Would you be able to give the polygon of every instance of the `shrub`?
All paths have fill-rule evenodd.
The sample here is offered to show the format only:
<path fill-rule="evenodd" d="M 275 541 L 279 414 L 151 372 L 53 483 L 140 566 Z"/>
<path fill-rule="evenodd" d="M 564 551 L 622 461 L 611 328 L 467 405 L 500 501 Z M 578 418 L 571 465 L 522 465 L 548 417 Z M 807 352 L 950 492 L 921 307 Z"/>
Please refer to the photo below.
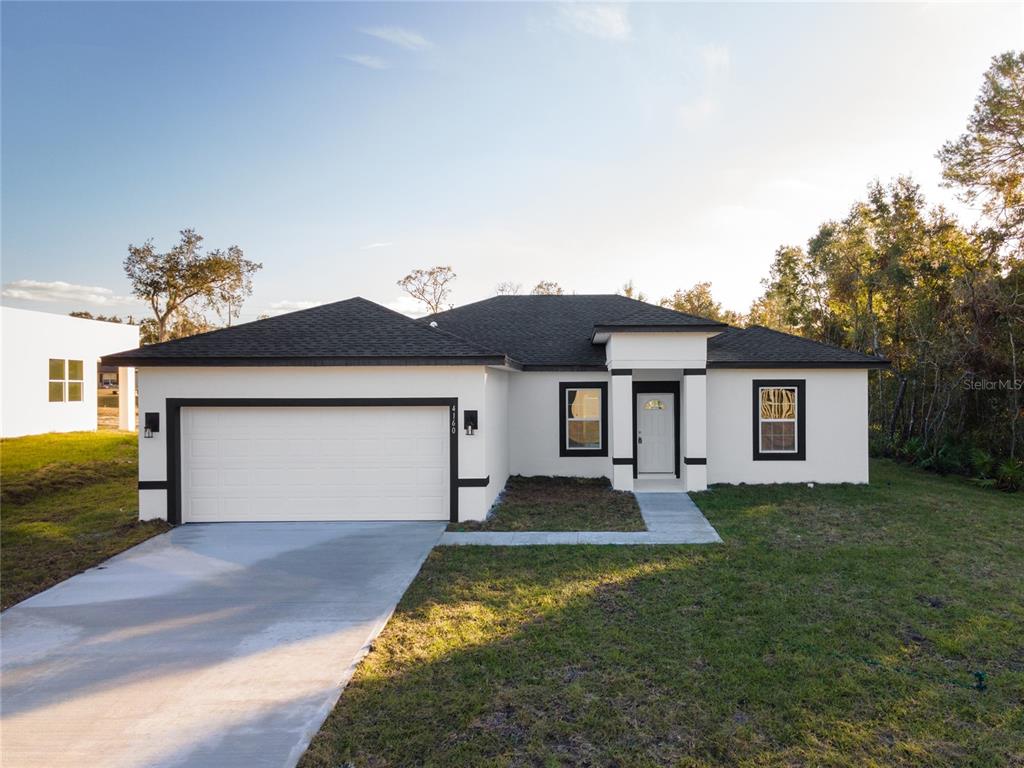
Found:
<path fill-rule="evenodd" d="M 1006 459 L 997 468 L 995 474 L 996 486 L 1004 490 L 1011 491 L 1018 491 L 1024 484 L 1024 465 L 1020 460 L 1012 459 Z"/>
<path fill-rule="evenodd" d="M 973 475 L 980 479 L 988 479 L 993 477 L 995 466 L 995 462 L 991 454 L 981 448 L 975 447 L 970 447 L 969 454 L 970 467 Z"/>

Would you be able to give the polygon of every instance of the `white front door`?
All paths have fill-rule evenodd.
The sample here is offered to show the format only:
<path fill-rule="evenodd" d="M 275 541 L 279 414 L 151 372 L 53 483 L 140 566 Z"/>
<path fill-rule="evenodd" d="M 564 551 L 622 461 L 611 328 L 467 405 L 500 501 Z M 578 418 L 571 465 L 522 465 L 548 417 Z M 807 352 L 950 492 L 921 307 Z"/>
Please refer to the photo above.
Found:
<path fill-rule="evenodd" d="M 428 406 L 354 407 L 184 407 L 181 416 L 181 522 L 262 521 L 406 520 L 443 520 L 449 517 L 449 413 L 447 407 Z"/>
<path fill-rule="evenodd" d="M 670 393 L 641 393 L 636 395 L 637 447 L 637 473 L 675 473 L 675 427 L 674 396 Z"/>

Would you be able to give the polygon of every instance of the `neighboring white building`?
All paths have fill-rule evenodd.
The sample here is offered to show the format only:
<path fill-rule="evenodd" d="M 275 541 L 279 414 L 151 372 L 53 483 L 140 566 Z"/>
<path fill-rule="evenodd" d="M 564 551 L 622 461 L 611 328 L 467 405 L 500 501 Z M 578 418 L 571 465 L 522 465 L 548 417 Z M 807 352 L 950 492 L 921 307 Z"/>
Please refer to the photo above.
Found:
<path fill-rule="evenodd" d="M 138 326 L 84 319 L 2 306 L 0 310 L 0 436 L 8 437 L 55 432 L 93 430 L 97 429 L 97 364 L 103 355 L 140 344 Z M 119 428 L 134 430 L 134 368 L 124 367 L 119 370 Z"/>
<path fill-rule="evenodd" d="M 704 490 L 708 483 L 868 482 L 868 370 L 888 366 L 887 361 L 762 328 L 741 329 L 618 296 L 501 296 L 415 321 L 360 297 L 105 357 L 105 363 L 139 367 L 140 453 L 140 517 L 182 522 L 306 520 L 483 519 L 510 474 L 607 477 L 618 490 Z"/>

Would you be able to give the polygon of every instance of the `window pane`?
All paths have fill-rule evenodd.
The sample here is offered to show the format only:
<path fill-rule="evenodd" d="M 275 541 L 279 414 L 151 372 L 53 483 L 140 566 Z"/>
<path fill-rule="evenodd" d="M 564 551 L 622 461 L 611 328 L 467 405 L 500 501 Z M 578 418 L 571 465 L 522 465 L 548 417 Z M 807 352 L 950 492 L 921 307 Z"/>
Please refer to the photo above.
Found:
<path fill-rule="evenodd" d="M 49 402 L 64 402 L 64 383 L 59 381 L 57 382 L 49 382 Z"/>
<path fill-rule="evenodd" d="M 791 388 L 763 388 L 760 393 L 760 414 L 762 419 L 796 419 L 796 414 L 795 404 L 796 400 L 796 390 Z"/>
<path fill-rule="evenodd" d="M 574 418 L 600 418 L 600 390 L 596 389 L 582 389 L 580 390 L 568 390 L 568 394 L 570 406 L 569 415 Z"/>
<path fill-rule="evenodd" d="M 82 382 L 69 382 L 67 386 L 68 388 L 68 402 L 79 402 L 83 401 L 83 386 Z"/>
<path fill-rule="evenodd" d="M 600 421 L 570 421 L 567 426 L 567 439 L 569 448 L 577 448 L 600 449 Z"/>
<path fill-rule="evenodd" d="M 795 421 L 786 422 L 761 422 L 761 450 L 771 452 L 796 451 Z"/>
<path fill-rule="evenodd" d="M 79 360 L 68 360 L 68 379 L 74 381 L 83 381 L 83 361 Z"/>
<path fill-rule="evenodd" d="M 49 359 L 49 380 L 63 380 L 65 377 L 65 361 L 62 359 Z"/>

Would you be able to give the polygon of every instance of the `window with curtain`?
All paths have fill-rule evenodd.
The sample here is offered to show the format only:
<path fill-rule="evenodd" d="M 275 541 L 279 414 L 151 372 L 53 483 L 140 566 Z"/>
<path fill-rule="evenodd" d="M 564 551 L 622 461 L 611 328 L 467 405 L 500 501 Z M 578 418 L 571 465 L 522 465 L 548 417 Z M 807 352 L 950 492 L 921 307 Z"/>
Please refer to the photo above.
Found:
<path fill-rule="evenodd" d="M 566 389 L 566 396 L 566 448 L 570 450 L 577 449 L 593 450 L 601 448 L 601 390 L 596 389 Z"/>
<path fill-rule="evenodd" d="M 759 387 L 759 449 L 761 453 L 795 453 L 799 450 L 798 439 L 798 405 L 799 391 L 796 386 Z"/>
<path fill-rule="evenodd" d="M 563 457 L 588 457 L 607 456 L 608 409 L 607 398 L 607 382 L 559 382 L 559 455 Z"/>

